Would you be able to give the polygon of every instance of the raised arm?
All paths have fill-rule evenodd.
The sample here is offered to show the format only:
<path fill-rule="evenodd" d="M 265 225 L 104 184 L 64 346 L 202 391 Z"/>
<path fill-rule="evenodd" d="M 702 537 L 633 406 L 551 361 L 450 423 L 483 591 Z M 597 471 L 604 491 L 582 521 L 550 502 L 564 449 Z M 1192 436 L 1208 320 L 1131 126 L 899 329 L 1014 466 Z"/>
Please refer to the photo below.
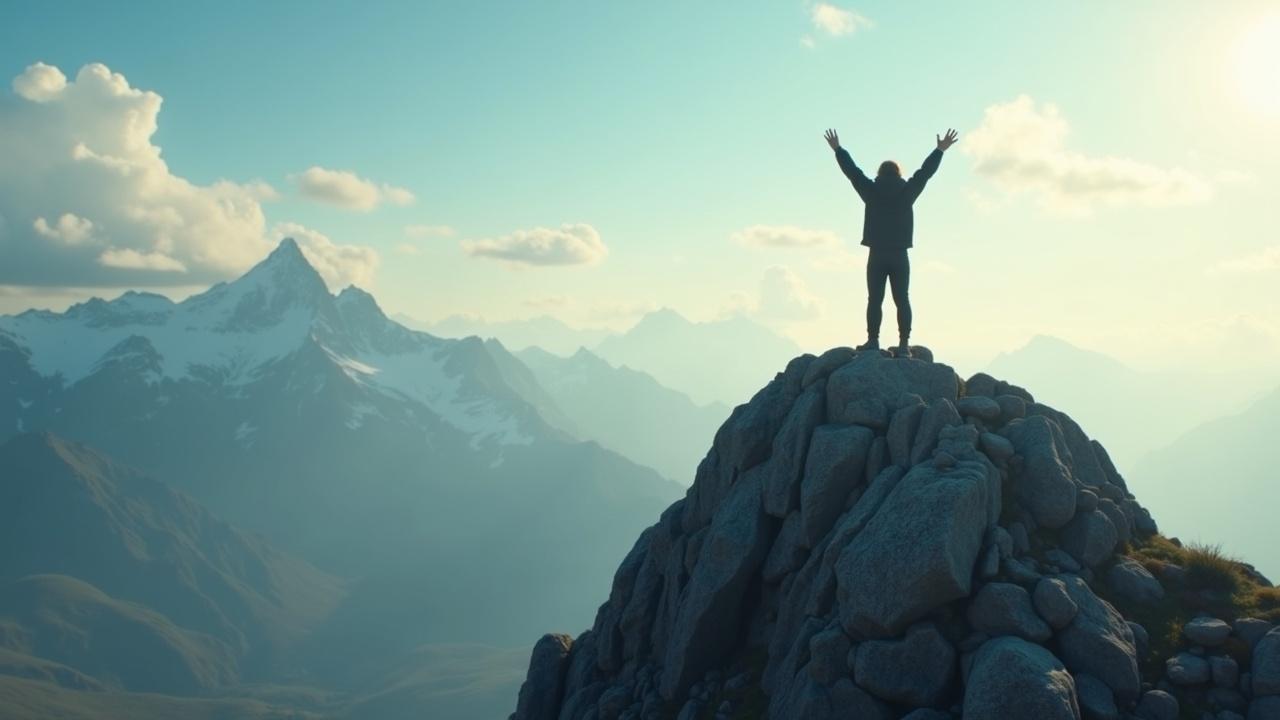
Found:
<path fill-rule="evenodd" d="M 949 129 L 945 135 L 936 137 L 937 144 L 935 149 L 927 157 L 922 165 L 912 176 L 908 181 L 907 190 L 909 198 L 913 201 L 917 198 L 924 188 L 927 182 L 938 169 L 944 152 L 952 146 L 958 140 L 958 133 L 953 129 Z"/>
<path fill-rule="evenodd" d="M 855 163 L 847 151 L 840 146 L 838 135 L 834 129 L 828 129 L 824 136 L 832 150 L 836 152 L 836 158 L 840 168 L 861 197 L 865 200 L 867 192 L 874 184 Z"/>

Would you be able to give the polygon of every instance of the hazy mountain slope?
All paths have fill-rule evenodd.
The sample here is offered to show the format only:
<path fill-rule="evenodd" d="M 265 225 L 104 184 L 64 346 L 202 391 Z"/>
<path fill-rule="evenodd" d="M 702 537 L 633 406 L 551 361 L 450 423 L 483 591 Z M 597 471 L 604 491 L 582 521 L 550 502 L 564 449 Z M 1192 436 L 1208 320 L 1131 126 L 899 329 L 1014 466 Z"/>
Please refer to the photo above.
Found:
<path fill-rule="evenodd" d="M 729 414 L 730 408 L 719 403 L 698 406 L 684 394 L 663 386 L 647 374 L 627 367 L 614 367 L 586 349 L 580 349 L 570 357 L 560 357 L 533 346 L 518 353 L 519 359 L 530 368 L 557 405 L 581 431 L 580 437 L 591 439 L 640 463 L 656 469 L 683 484 L 690 483 L 698 463 L 706 453 L 716 429 Z"/>
<path fill-rule="evenodd" d="M 226 643 L 210 636 L 178 627 L 166 617 L 143 606 L 114 599 L 87 583 L 62 575 L 35 575 L 0 584 L 0 620 L 14 629 L 5 639 L 12 651 L 49 659 L 124 690 L 188 694 L 235 682 L 239 675 L 234 652 Z"/>
<path fill-rule="evenodd" d="M 1165 530 L 1184 539 L 1222 544 L 1224 552 L 1246 558 L 1272 579 L 1280 578 L 1280 525 L 1275 524 L 1275 503 L 1265 500 L 1276 496 L 1280 481 L 1280 389 L 1275 390 L 1243 412 L 1207 422 L 1143 458 L 1133 470 L 1134 484 L 1148 490 L 1153 510 L 1158 512 Z"/>
<path fill-rule="evenodd" d="M 575 352 L 578 348 L 593 346 L 610 335 L 609 330 L 594 328 L 574 328 L 553 317 L 546 315 L 520 320 L 489 322 L 474 316 L 454 315 L 433 323 L 423 322 L 403 314 L 397 314 L 393 318 L 411 328 L 447 338 L 460 338 L 475 336 L 486 339 L 493 338 L 498 340 L 509 349 L 517 351 L 536 346 L 558 354 L 566 355 Z"/>
<path fill-rule="evenodd" d="M 0 676 L 0 706 L 4 711 L 5 720 L 134 720 L 250 720 L 319 720 L 323 715 L 293 708 L 275 706 L 257 700 L 228 698 L 187 698 L 141 693 L 78 692 L 35 680 Z"/>
<path fill-rule="evenodd" d="M 795 343 L 741 315 L 722 320 L 698 323 L 690 322 L 674 310 L 664 309 L 646 315 L 626 333 L 607 338 L 593 348 L 593 352 L 616 366 L 625 366 L 648 373 L 665 386 L 683 392 L 700 404 L 719 402 L 731 406 L 738 403 L 771 378 L 800 350 Z"/>
<path fill-rule="evenodd" d="M 39 574 L 71 576 L 120 600 L 139 603 L 185 629 L 217 638 L 237 661 L 245 660 L 248 671 L 262 672 L 281 659 L 288 646 L 333 609 L 342 594 L 337 580 L 271 547 L 260 538 L 223 523 L 187 497 L 89 449 L 46 433 L 20 435 L 0 447 L 0 577 L 16 578 Z"/>
<path fill-rule="evenodd" d="M 63 313 L 31 312 L 0 319 L 0 363 L 22 379 L 20 389 L 0 398 L 0 438 L 24 429 L 47 429 L 92 446 L 179 487 L 219 515 L 336 574 L 356 578 L 363 587 L 396 587 L 399 607 L 370 609 L 371 592 L 355 590 L 338 616 L 368 618 L 368 625 L 333 626 L 376 655 L 378 637 L 405 647 L 441 640 L 519 643 L 548 621 L 540 613 L 586 621 L 600 596 L 574 592 L 584 573 L 606 577 L 647 515 L 680 492 L 657 473 L 565 432 L 566 421 L 530 372 L 498 343 L 444 339 L 408 329 L 387 319 L 370 295 L 352 287 L 332 296 L 292 241 L 287 240 L 246 275 L 180 302 L 130 292 L 113 301 L 90 300 Z M 524 597 L 494 591 L 494 577 L 530 576 Z M 575 523 L 598 529 L 598 541 L 585 545 L 569 542 Z M 379 613 L 405 619 L 399 630 L 380 631 Z M 476 603 L 494 607 L 488 621 L 468 611 Z"/>
<path fill-rule="evenodd" d="M 1034 336 L 1023 348 L 996 356 L 984 371 L 1025 387 L 1036 388 L 1037 398 L 1063 409 L 1105 439 L 1116 463 L 1123 469 L 1131 469 L 1142 455 L 1163 445 L 1203 421 L 1228 413 L 1248 402 L 1257 388 L 1239 378 L 1209 376 L 1191 372 L 1151 372 L 1132 368 L 1102 353 L 1083 349 L 1051 336 Z M 1187 387 L 1202 387 L 1210 392 L 1180 392 Z"/>

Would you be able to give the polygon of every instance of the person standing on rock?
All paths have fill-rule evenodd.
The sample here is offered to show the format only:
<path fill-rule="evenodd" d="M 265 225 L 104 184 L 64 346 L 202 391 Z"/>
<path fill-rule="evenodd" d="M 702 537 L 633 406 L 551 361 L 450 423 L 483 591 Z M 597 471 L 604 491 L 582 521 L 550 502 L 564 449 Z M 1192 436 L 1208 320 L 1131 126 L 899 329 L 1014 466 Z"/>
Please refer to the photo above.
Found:
<path fill-rule="evenodd" d="M 913 205 L 929 179 L 938 169 L 944 152 L 956 142 L 959 134 L 952 128 L 936 139 L 937 145 L 910 179 L 904 179 L 897 163 L 890 160 L 881 163 L 874 181 L 867 177 L 841 145 L 836 130 L 828 129 L 824 137 L 835 154 L 839 166 L 865 204 L 862 245 L 870 247 L 866 271 L 868 301 L 866 316 L 868 339 L 857 350 L 878 350 L 883 303 L 886 281 L 890 284 L 897 313 L 899 344 L 894 353 L 908 357 L 912 317 L 908 294 L 910 270 L 908 252 L 912 246 L 913 222 Z"/>

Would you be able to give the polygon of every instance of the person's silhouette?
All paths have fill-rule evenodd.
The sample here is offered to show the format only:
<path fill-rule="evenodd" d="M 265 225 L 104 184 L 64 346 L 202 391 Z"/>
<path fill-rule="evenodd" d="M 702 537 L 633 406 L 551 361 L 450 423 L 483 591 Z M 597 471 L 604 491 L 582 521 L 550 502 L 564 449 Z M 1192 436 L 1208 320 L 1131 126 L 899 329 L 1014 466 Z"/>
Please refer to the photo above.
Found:
<path fill-rule="evenodd" d="M 863 235 L 861 244 L 869 247 L 866 277 L 868 296 L 866 315 L 868 339 L 857 350 L 879 349 L 879 335 L 886 279 L 890 284 L 896 308 L 899 333 L 898 354 L 909 355 L 909 337 L 911 332 L 912 314 L 908 294 L 910 272 L 908 250 L 913 244 L 913 204 L 939 166 L 943 153 L 957 141 L 958 133 L 950 128 L 944 136 L 937 137 L 937 146 L 910 179 L 904 179 L 896 162 L 888 161 L 881 163 L 874 181 L 867 177 L 840 144 L 836 130 L 828 129 L 824 136 L 836 156 L 839 166 L 865 204 Z"/>

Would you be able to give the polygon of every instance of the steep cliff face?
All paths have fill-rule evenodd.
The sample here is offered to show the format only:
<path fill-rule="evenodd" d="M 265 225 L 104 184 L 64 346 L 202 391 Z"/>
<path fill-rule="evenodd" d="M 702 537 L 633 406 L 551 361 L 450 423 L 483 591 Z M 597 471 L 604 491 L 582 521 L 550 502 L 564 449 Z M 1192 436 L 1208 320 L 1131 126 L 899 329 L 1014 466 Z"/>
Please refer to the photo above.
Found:
<path fill-rule="evenodd" d="M 911 360 L 841 348 L 798 358 L 723 423 L 688 492 L 641 535 L 615 575 L 611 593 L 591 628 L 577 637 L 547 634 L 536 646 L 514 719 L 725 718 L 1067 718 L 1174 717 L 1179 706 L 1265 718 L 1280 691 L 1258 677 L 1280 667 L 1280 634 L 1263 620 L 1192 618 L 1198 609 L 1218 609 L 1217 615 L 1277 609 L 1254 602 L 1273 588 L 1248 566 L 1226 563 L 1222 572 L 1240 582 L 1233 592 L 1217 595 L 1185 577 L 1180 546 L 1158 536 L 1153 519 L 1131 494 L 1103 448 L 1064 414 L 1037 402 L 1024 390 L 979 373 L 966 382 L 920 347 Z M 1196 624 L 1213 624 L 1212 636 L 1191 628 Z M 1193 666 L 1191 676 L 1174 667 L 1179 661 Z"/>

